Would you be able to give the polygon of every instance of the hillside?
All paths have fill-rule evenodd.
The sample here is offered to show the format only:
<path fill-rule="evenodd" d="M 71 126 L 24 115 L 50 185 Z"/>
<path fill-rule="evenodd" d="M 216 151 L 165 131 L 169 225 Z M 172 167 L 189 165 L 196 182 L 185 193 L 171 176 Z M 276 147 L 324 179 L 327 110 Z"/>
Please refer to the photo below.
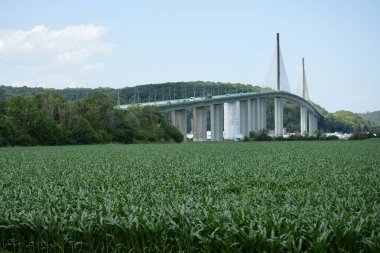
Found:
<path fill-rule="evenodd" d="M 328 113 L 324 118 L 324 128 L 329 132 L 342 132 L 346 133 L 375 131 L 376 129 L 374 123 L 368 119 L 360 116 L 352 112 L 341 110 L 343 111 L 338 111 L 334 113 Z"/>
<path fill-rule="evenodd" d="M 49 91 L 53 91 L 69 100 L 74 100 L 86 98 L 95 92 L 99 92 L 115 98 L 115 104 L 118 91 L 120 96 L 120 103 L 123 104 L 140 103 L 154 101 L 158 101 L 191 97 L 204 96 L 209 93 L 215 95 L 250 92 L 267 91 L 271 89 L 267 88 L 263 88 L 256 86 L 248 85 L 237 83 L 206 82 L 200 81 L 195 81 L 193 82 L 172 82 L 157 84 L 149 84 L 130 87 L 126 87 L 121 89 L 107 88 L 97 88 L 93 89 L 89 88 L 76 88 L 54 89 L 46 89 L 39 87 L 34 88 L 30 87 L 24 87 L 0 86 L 0 98 L 6 99 L 15 96 L 34 96 Z"/>
<path fill-rule="evenodd" d="M 376 124 L 376 126 L 380 126 L 380 111 L 375 111 L 373 112 L 369 112 L 362 114 L 358 114 L 359 116 L 367 119 L 370 120 Z"/>

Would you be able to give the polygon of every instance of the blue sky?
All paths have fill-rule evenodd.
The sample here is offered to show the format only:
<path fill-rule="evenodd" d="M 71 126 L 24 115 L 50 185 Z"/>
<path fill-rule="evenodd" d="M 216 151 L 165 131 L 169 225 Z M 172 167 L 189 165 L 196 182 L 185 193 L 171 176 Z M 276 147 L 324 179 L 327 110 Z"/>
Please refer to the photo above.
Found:
<path fill-rule="evenodd" d="M 281 49 L 289 81 L 293 90 L 299 87 L 301 58 L 305 56 L 307 80 L 311 99 L 329 111 L 346 110 L 357 112 L 380 110 L 380 87 L 378 81 L 380 49 L 380 1 L 250 1 L 200 0 L 184 1 L 178 0 L 146 1 L 54 1 L 0 0 L 0 84 L 18 86 L 37 86 L 61 88 L 68 87 L 93 87 L 106 86 L 115 88 L 142 84 L 175 81 L 193 81 L 197 80 L 247 83 L 257 85 L 263 85 L 275 48 L 275 36 L 278 31 L 281 37 Z"/>

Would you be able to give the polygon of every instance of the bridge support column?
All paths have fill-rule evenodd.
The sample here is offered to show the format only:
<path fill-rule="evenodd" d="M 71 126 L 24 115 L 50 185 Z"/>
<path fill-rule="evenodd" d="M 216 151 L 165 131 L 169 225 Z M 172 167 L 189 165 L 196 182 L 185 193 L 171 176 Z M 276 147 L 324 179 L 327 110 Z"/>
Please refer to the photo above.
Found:
<path fill-rule="evenodd" d="M 258 116 L 257 103 L 257 99 L 249 99 L 248 102 L 248 132 L 252 131 L 257 132 L 258 130 Z"/>
<path fill-rule="evenodd" d="M 171 117 L 172 125 L 174 125 L 177 129 L 181 130 L 180 131 L 184 136 L 184 140 L 186 140 L 187 130 L 187 111 L 184 109 L 180 109 L 182 110 L 176 110 L 171 112 Z"/>
<path fill-rule="evenodd" d="M 258 132 L 267 128 L 266 117 L 266 100 L 263 98 L 257 98 L 257 132 Z"/>
<path fill-rule="evenodd" d="M 248 126 L 248 100 L 240 100 L 240 133 L 245 136 L 248 137 L 248 131 L 249 133 Z"/>
<path fill-rule="evenodd" d="M 274 134 L 276 137 L 283 136 L 283 102 L 282 98 L 275 97 L 274 100 L 274 126 L 275 124 Z"/>
<path fill-rule="evenodd" d="M 222 141 L 223 139 L 223 115 L 224 111 L 223 104 L 212 104 L 210 108 L 211 124 L 211 140 L 214 141 Z"/>
<path fill-rule="evenodd" d="M 308 127 L 307 129 L 308 117 L 307 108 L 305 106 L 301 106 L 300 109 L 300 131 L 301 135 L 303 135 L 307 134 L 307 133 Z"/>
<path fill-rule="evenodd" d="M 309 114 L 308 112 L 309 120 L 309 135 L 311 136 L 315 134 L 315 133 L 318 129 L 317 122 L 318 124 L 317 118 L 314 114 L 310 112 Z"/>
<path fill-rule="evenodd" d="M 318 131 L 318 119 L 316 115 L 314 115 L 313 123 L 314 133 L 315 135 L 316 131 Z"/>
<path fill-rule="evenodd" d="M 196 141 L 207 141 L 207 108 L 205 107 L 197 107 L 193 109 L 193 129 L 192 127 L 193 133 L 193 140 Z"/>
<path fill-rule="evenodd" d="M 224 139 L 229 140 L 234 140 L 239 133 L 240 135 L 240 103 L 237 101 L 233 101 L 235 102 L 230 102 L 224 103 Z"/>

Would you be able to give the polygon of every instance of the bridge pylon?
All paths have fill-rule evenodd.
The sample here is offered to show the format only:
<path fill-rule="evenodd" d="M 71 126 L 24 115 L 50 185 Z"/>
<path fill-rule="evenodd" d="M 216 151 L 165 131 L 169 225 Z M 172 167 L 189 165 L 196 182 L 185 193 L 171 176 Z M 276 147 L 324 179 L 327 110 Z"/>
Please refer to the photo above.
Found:
<path fill-rule="evenodd" d="M 276 137 L 283 136 L 283 102 L 282 98 L 278 97 L 274 97 L 274 125 L 275 129 L 274 130 L 274 134 Z M 277 75 L 277 91 L 281 91 L 281 83 L 280 62 L 280 50 L 279 37 L 279 33 L 277 33 L 277 39 L 276 37 L 277 47 Z"/>

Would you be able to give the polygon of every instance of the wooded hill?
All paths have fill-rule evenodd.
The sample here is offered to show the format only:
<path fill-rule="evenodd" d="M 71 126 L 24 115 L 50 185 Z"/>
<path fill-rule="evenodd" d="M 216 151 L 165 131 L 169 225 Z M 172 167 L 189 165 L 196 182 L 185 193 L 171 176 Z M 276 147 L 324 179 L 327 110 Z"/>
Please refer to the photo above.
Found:
<path fill-rule="evenodd" d="M 139 103 L 156 101 L 161 101 L 184 98 L 205 96 L 209 93 L 215 95 L 242 93 L 248 92 L 269 91 L 269 88 L 261 88 L 257 86 L 247 85 L 236 83 L 204 82 L 199 81 L 194 82 L 176 82 L 157 84 L 149 84 L 130 87 L 126 87 L 121 89 L 105 88 L 97 88 L 93 89 L 89 88 L 83 88 L 47 89 L 39 87 L 24 87 L 0 86 L 0 98 L 6 99 L 15 96 L 32 96 L 49 91 L 53 91 L 69 100 L 78 100 L 86 98 L 95 92 L 99 92 L 115 99 L 115 105 L 116 103 L 117 95 L 120 94 L 120 103 L 123 104 Z"/>
<path fill-rule="evenodd" d="M 380 111 L 373 111 L 375 112 L 370 112 L 359 114 L 358 114 L 359 116 L 367 119 L 370 120 L 376 124 L 376 126 L 379 126 L 380 128 Z"/>

